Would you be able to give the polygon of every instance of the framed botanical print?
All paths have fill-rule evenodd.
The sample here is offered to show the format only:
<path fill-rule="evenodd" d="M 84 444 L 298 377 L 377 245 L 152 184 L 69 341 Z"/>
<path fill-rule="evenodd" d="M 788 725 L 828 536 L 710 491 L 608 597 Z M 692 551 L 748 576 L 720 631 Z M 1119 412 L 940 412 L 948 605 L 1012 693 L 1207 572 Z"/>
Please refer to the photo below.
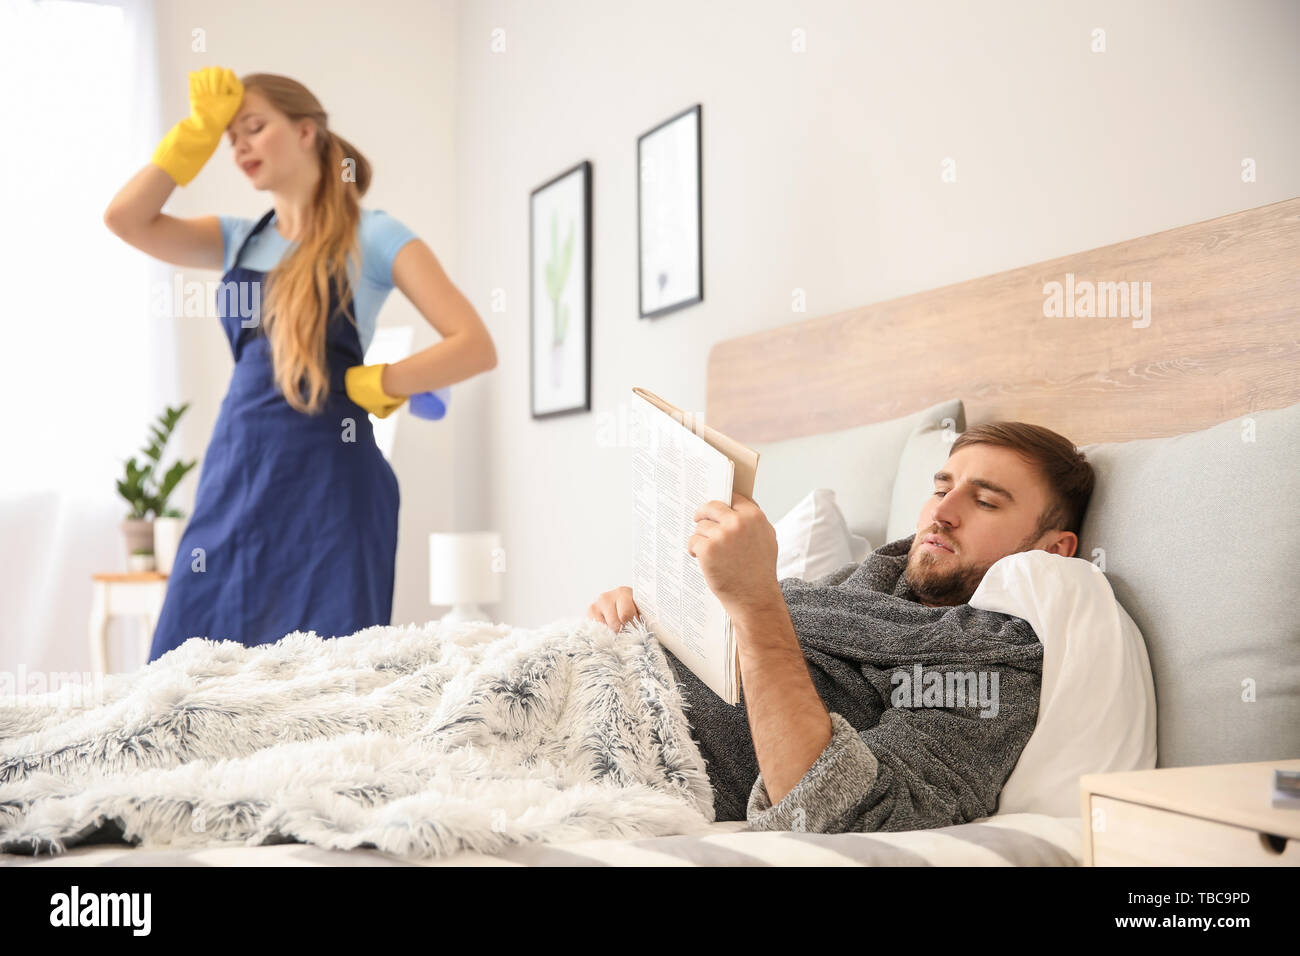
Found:
<path fill-rule="evenodd" d="M 703 301 L 702 210 L 702 169 L 701 150 L 702 106 L 698 103 L 638 137 L 638 197 L 639 315 L 643 318 L 666 314 Z"/>
<path fill-rule="evenodd" d="M 530 197 L 530 368 L 532 418 L 541 418 L 591 409 L 591 197 L 592 163 L 585 160 L 533 190 Z"/>

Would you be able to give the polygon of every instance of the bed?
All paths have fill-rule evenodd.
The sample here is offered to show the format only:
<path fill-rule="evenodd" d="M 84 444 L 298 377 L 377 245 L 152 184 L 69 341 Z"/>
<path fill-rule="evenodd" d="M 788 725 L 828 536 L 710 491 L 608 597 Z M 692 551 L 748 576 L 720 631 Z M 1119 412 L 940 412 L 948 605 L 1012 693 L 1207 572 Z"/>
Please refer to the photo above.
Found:
<path fill-rule="evenodd" d="M 1158 700 L 1158 767 L 1279 759 L 1300 756 L 1300 623 L 1290 601 L 1300 590 L 1300 530 L 1292 504 L 1300 493 L 1295 458 L 1300 439 L 1300 198 L 939 289 L 719 342 L 708 356 L 707 417 L 712 425 L 763 452 L 755 498 L 770 515 L 784 511 L 804 489 L 835 486 L 849 528 L 879 547 L 911 506 L 899 479 L 922 415 L 961 402 L 953 428 L 995 419 L 1028 420 L 1055 429 L 1080 445 L 1098 469 L 1098 485 L 1081 538 L 1080 556 L 1099 563 L 1145 639 Z M 748 832 L 743 822 L 714 823 L 697 832 L 627 840 L 586 840 L 521 845 L 497 854 L 457 853 L 422 865 L 562 866 L 579 865 L 1080 865 L 1084 835 L 1079 814 L 1012 811 L 958 826 L 899 833 L 839 834 Z M 412 865 L 412 861 L 373 850 L 334 851 L 303 843 L 175 849 L 106 842 L 80 846 L 56 857 L 0 854 L 1 866 Z M 1146 314 L 1051 316 L 1045 287 L 1077 283 L 1138 283 Z M 1270 541 L 1269 560 L 1261 562 L 1236 542 Z M 856 453 L 880 464 L 870 475 L 856 474 Z M 1197 560 L 1194 549 L 1215 550 L 1217 561 Z M 1242 707 L 1243 680 L 1257 693 Z M 1164 535 L 1164 557 L 1152 547 Z"/>
<path fill-rule="evenodd" d="M 840 834 L 744 832 L 744 821 L 714 822 L 705 832 L 631 840 L 606 839 L 525 845 L 492 855 L 465 851 L 440 859 L 417 861 L 368 849 L 339 851 L 298 843 L 189 849 L 143 849 L 124 844 L 78 847 L 58 856 L 3 855 L 1 866 L 503 866 L 1072 866 L 1080 864 L 1081 838 L 1078 819 L 1063 819 L 1034 814 L 1012 814 L 954 827 L 900 833 Z"/>

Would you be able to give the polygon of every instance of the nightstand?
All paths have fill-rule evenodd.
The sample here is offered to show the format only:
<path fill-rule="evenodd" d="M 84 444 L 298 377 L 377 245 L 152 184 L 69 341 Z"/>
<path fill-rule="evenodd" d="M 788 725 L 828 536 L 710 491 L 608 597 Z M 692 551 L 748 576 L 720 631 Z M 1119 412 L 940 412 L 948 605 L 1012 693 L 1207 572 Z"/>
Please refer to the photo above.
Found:
<path fill-rule="evenodd" d="M 1300 770 L 1300 759 L 1278 761 L 1186 767 L 1084 775 L 1080 777 L 1084 866 L 1300 866 L 1300 810 L 1271 807 L 1273 769 Z"/>
<path fill-rule="evenodd" d="M 139 666 L 147 663 L 154 630 L 163 604 L 168 576 L 160 572 L 133 572 L 129 573 L 102 573 L 93 575 L 93 593 L 89 627 L 90 648 L 93 670 L 105 674 L 108 662 L 107 634 L 109 618 L 116 615 L 136 615 L 144 618 Z"/>

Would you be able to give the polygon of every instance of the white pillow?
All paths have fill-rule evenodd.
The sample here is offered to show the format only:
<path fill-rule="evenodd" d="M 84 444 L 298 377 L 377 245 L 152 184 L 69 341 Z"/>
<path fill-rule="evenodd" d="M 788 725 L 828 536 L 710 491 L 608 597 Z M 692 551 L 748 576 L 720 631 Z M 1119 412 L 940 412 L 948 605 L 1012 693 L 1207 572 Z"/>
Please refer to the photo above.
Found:
<path fill-rule="evenodd" d="M 900 455 L 919 423 L 954 421 L 957 432 L 965 429 L 964 405 L 960 399 L 951 399 L 908 415 L 878 423 L 770 442 L 747 442 L 760 456 L 752 497 L 770 517 L 783 515 L 805 496 L 810 487 L 827 487 L 837 491 L 837 505 L 850 529 L 876 543 L 885 537 L 890 515 L 891 493 L 899 467 Z M 925 487 L 932 492 L 932 482 Z"/>
<path fill-rule="evenodd" d="M 860 562 L 871 549 L 866 539 L 850 532 L 836 503 L 834 490 L 820 488 L 809 493 L 785 515 L 774 523 L 778 543 L 777 580 L 789 577 L 812 581 L 848 564 Z"/>
<path fill-rule="evenodd" d="M 924 420 L 918 423 L 908 438 L 901 452 L 897 471 L 892 489 L 890 510 L 885 542 L 892 542 L 916 533 L 921 511 L 934 492 L 933 474 L 942 468 L 951 453 L 951 446 L 965 426 L 964 406 L 959 403 L 956 417 Z"/>
<path fill-rule="evenodd" d="M 1103 571 L 1089 561 L 1033 550 L 1005 556 L 991 566 L 969 602 L 975 608 L 1014 615 L 1028 621 L 1044 646 L 1041 692 L 1036 727 L 1000 794 L 996 814 L 1027 812 L 1077 818 L 1081 815 L 1079 777 L 1086 773 L 1151 769 L 1156 765 L 1156 706 L 1152 674 L 1145 643 L 1137 626 L 1116 599 Z"/>

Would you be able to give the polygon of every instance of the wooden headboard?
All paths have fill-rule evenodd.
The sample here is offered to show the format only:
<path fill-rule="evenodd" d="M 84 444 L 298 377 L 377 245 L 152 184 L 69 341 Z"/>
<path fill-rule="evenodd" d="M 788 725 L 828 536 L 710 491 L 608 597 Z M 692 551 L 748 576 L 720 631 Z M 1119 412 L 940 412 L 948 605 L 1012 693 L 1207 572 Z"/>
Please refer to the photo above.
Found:
<path fill-rule="evenodd" d="M 1300 202 L 1298 198 L 910 296 L 718 342 L 708 359 L 707 421 L 740 441 L 761 442 L 824 432 L 898 417 L 954 397 L 964 399 L 968 426 L 995 419 L 1027 421 L 1051 428 L 1079 445 L 1173 435 L 1202 428 L 1246 413 L 1300 403 Z M 1142 295 L 1124 307 L 1117 282 L 1149 288 L 1149 309 L 1141 319 L 1134 314 Z M 1085 316 L 1089 286 L 1095 291 L 1092 316 Z M 1045 290 L 1055 281 L 1061 288 L 1055 299 Z"/>

